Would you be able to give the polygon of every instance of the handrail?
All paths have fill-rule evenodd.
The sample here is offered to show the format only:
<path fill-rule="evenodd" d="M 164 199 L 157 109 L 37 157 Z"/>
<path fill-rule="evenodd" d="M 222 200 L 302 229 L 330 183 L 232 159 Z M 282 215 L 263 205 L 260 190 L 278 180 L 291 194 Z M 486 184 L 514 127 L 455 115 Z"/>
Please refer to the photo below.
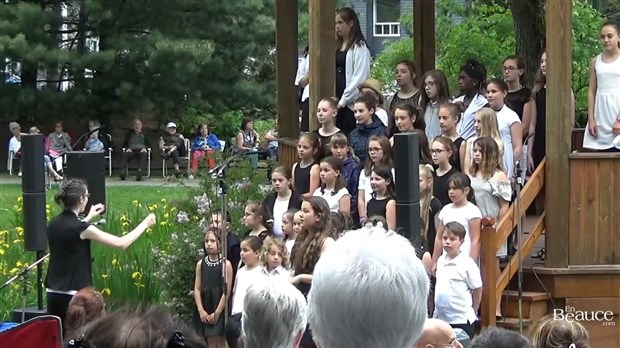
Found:
<path fill-rule="evenodd" d="M 534 201 L 536 197 L 543 189 L 545 183 L 545 179 L 546 157 L 536 169 L 521 192 L 521 213 L 523 216 L 527 209 Z M 496 247 L 498 251 L 504 242 L 515 228 L 520 217 L 517 216 L 516 205 L 511 204 L 508 211 L 499 222 L 496 227 L 497 234 Z"/>
<path fill-rule="evenodd" d="M 495 325 L 496 303 L 501 297 L 510 280 L 517 271 L 517 265 L 519 261 L 519 254 L 512 256 L 507 266 L 499 276 L 496 273 L 496 258 L 497 252 L 505 242 L 536 197 L 544 189 L 545 179 L 546 157 L 536 169 L 521 192 L 520 200 L 521 212 L 517 211 L 515 203 L 511 205 L 508 211 L 494 228 L 495 218 L 483 218 L 481 222 L 481 269 L 483 281 L 483 291 L 481 305 L 481 323 L 483 327 Z M 545 212 L 537 220 L 533 230 L 522 245 L 521 260 L 530 254 L 536 242 L 541 235 L 545 227 Z"/>

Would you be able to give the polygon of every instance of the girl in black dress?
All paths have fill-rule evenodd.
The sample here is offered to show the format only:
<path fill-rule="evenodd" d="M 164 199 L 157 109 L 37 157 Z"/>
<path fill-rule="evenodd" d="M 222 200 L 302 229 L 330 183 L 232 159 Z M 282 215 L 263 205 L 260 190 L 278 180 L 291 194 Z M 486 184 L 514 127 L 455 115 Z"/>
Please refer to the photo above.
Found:
<path fill-rule="evenodd" d="M 87 185 L 83 181 L 75 179 L 63 181 L 59 192 L 55 195 L 55 201 L 63 206 L 64 210 L 50 221 L 47 228 L 47 233 L 50 256 L 48 270 L 45 280 L 48 314 L 60 317 L 64 323 L 68 305 L 73 296 L 78 290 L 92 285 L 92 260 L 90 242 L 95 241 L 103 245 L 123 250 L 127 249 L 135 241 L 150 227 L 156 223 L 156 216 L 151 213 L 130 232 L 122 236 L 116 236 L 100 230 L 100 229 L 89 223 L 104 211 L 104 205 L 100 203 L 92 205 L 88 214 L 83 220 L 78 218 L 87 205 L 90 195 Z"/>
<path fill-rule="evenodd" d="M 389 166 L 383 165 L 377 165 L 372 171 L 370 178 L 371 186 L 373 191 L 372 196 L 366 207 L 366 212 L 368 217 L 379 216 L 385 218 L 387 225 L 387 229 L 394 231 L 396 230 L 396 207 L 394 181 L 392 175 L 392 170 Z"/>
<path fill-rule="evenodd" d="M 226 347 L 224 326 L 225 320 L 225 305 L 227 296 L 231 290 L 233 273 L 231 263 L 223 258 L 221 252 L 221 238 L 222 232 L 212 228 L 205 231 L 204 244 L 204 258 L 198 261 L 196 267 L 194 287 L 194 298 L 196 305 L 194 312 L 194 324 L 197 334 L 206 338 L 209 347 L 222 348 Z M 222 272 L 222 268 L 225 261 L 227 285 L 226 294 L 224 291 Z"/>

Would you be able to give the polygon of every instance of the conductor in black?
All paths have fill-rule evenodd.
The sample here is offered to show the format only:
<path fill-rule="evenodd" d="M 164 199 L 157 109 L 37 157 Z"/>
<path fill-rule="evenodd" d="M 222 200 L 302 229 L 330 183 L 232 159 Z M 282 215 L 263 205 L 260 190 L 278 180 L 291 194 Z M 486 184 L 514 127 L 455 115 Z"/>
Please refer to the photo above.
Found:
<path fill-rule="evenodd" d="M 121 237 L 102 231 L 90 222 L 104 211 L 104 204 L 93 204 L 88 214 L 82 221 L 78 217 L 87 204 L 90 194 L 87 186 L 83 181 L 76 179 L 70 179 L 63 182 L 59 191 L 55 197 L 55 201 L 65 209 L 50 221 L 47 228 L 47 233 L 50 255 L 48 270 L 45 280 L 47 295 L 47 308 L 48 314 L 58 316 L 64 322 L 67 308 L 69 302 L 77 291 L 88 286 L 92 286 L 92 261 L 90 244 L 91 240 L 110 247 L 125 250 L 145 232 L 150 227 L 156 223 L 155 214 L 150 214 L 130 232 Z"/>

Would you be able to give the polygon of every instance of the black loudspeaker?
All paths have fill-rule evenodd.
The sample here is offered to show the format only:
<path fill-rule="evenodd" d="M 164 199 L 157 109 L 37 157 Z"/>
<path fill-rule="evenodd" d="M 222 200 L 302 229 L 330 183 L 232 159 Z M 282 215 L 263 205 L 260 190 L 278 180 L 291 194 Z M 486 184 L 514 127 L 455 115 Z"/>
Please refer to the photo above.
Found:
<path fill-rule="evenodd" d="M 66 153 L 67 159 L 67 165 L 65 171 L 65 177 L 71 179 L 80 179 L 84 181 L 88 187 L 90 195 L 87 206 L 85 207 L 84 214 L 88 214 L 91 205 L 100 203 L 106 205 L 105 175 L 105 167 L 104 152 L 74 151 Z"/>
<path fill-rule="evenodd" d="M 418 251 L 421 246 L 421 225 L 419 196 L 419 141 L 417 133 L 403 133 L 394 135 L 394 150 L 396 197 L 396 207 L 397 231 L 410 240 Z"/>
<path fill-rule="evenodd" d="M 47 249 L 46 222 L 46 206 L 44 151 L 44 135 L 23 135 L 21 140 L 22 162 L 22 182 L 23 216 L 25 249 L 29 251 L 42 251 Z"/>

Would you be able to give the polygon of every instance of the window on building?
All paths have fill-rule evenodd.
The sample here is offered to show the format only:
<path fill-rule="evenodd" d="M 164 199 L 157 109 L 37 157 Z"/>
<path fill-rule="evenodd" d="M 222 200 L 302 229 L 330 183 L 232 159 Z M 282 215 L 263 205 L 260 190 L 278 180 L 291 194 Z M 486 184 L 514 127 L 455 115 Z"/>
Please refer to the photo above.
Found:
<path fill-rule="evenodd" d="M 383 37 L 396 37 L 400 36 L 400 24 L 399 20 L 400 16 L 400 0 L 373 0 L 374 36 Z"/>

